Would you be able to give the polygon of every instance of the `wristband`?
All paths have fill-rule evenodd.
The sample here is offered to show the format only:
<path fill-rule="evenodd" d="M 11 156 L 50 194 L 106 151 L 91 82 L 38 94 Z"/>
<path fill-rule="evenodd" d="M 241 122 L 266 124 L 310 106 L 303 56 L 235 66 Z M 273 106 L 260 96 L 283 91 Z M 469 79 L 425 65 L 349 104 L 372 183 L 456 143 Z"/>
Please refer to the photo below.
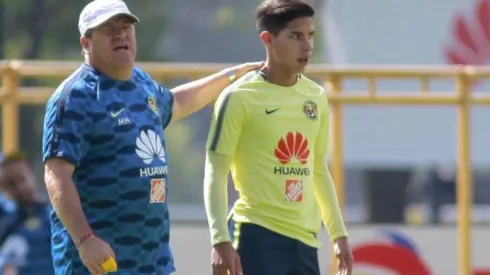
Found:
<path fill-rule="evenodd" d="M 236 79 L 236 71 L 232 69 L 228 69 L 224 70 L 225 73 L 228 77 L 229 82 L 231 83 L 235 81 Z"/>
<path fill-rule="evenodd" d="M 79 248 L 81 244 L 87 240 L 89 238 L 94 235 L 92 232 L 89 232 L 89 233 L 83 236 L 79 239 L 76 241 L 75 245 L 77 249 Z"/>

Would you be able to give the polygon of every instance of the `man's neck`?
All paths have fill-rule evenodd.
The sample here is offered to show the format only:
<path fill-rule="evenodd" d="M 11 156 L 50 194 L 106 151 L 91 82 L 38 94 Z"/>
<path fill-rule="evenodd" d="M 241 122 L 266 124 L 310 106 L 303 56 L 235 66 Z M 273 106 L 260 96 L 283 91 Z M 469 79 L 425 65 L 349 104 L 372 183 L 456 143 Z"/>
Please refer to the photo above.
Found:
<path fill-rule="evenodd" d="M 277 65 L 267 60 L 266 65 L 264 69 L 264 73 L 266 74 L 268 83 L 269 82 L 280 86 L 286 86 L 284 87 L 292 86 L 297 83 L 298 77 L 298 73 L 290 70 L 279 65 Z"/>
<path fill-rule="evenodd" d="M 130 79 L 132 75 L 132 68 L 128 68 L 120 69 L 109 68 L 103 64 L 100 64 L 96 62 L 94 62 L 87 58 L 85 62 L 96 69 L 96 70 L 113 79 L 122 81 L 126 81 Z"/>

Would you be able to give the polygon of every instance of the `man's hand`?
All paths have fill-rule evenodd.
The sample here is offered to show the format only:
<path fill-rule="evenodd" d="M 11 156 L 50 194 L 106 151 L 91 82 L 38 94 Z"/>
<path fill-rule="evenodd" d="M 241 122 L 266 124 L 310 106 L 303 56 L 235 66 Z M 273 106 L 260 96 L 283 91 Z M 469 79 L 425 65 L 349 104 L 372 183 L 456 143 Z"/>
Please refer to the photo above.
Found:
<path fill-rule="evenodd" d="M 352 273 L 354 259 L 348 242 L 347 237 L 340 237 L 334 241 L 334 252 L 338 260 L 338 275 L 351 275 Z"/>
<path fill-rule="evenodd" d="M 236 74 L 237 79 L 238 78 L 244 75 L 250 71 L 256 70 L 261 68 L 263 67 L 265 63 L 262 61 L 260 62 L 250 62 L 238 65 L 232 68 L 232 70 L 234 70 Z"/>
<path fill-rule="evenodd" d="M 110 245 L 105 242 L 96 236 L 92 235 L 81 244 L 79 248 L 79 254 L 80 258 L 84 264 L 88 269 L 92 275 L 97 275 L 106 274 L 107 272 L 102 268 L 102 264 L 107 260 L 111 258 L 115 259 L 115 255 Z"/>
<path fill-rule="evenodd" d="M 6 265 L 3 267 L 2 274 L 5 275 L 18 275 L 18 268 L 15 266 L 10 265 Z"/>
<path fill-rule="evenodd" d="M 214 245 L 212 250 L 211 257 L 211 262 L 213 270 L 213 275 L 242 275 L 243 273 L 241 265 L 240 259 L 237 253 L 230 242 L 225 242 Z"/>

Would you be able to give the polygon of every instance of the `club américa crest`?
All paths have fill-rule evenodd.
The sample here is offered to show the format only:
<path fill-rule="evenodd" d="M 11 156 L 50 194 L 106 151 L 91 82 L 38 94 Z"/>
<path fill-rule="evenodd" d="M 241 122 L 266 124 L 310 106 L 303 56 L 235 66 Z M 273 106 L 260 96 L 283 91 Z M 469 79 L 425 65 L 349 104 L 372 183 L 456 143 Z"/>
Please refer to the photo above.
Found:
<path fill-rule="evenodd" d="M 151 110 L 156 114 L 159 115 L 156 99 L 154 96 L 149 96 L 148 99 L 148 105 Z"/>
<path fill-rule="evenodd" d="M 308 100 L 304 103 L 303 109 L 303 113 L 310 119 L 313 120 L 317 120 L 318 116 L 318 112 L 317 105 L 314 101 Z"/>

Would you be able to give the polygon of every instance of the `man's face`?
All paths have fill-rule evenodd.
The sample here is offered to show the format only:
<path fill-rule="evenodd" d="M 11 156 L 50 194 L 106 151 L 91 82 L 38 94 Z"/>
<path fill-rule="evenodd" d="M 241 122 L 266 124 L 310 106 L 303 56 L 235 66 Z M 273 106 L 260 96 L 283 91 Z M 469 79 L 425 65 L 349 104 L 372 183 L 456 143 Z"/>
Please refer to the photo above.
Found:
<path fill-rule="evenodd" d="M 22 202 L 26 203 L 31 202 L 35 195 L 35 191 L 36 187 L 33 173 L 28 163 L 25 161 L 18 160 L 20 161 L 13 161 L 4 165 L 0 169 L 0 187 L 3 192 L 10 198 L 17 202 L 23 203 Z"/>
<path fill-rule="evenodd" d="M 134 63 L 137 49 L 134 25 L 132 19 L 126 16 L 120 16 L 112 19 L 100 26 L 91 30 L 91 37 L 87 38 L 88 50 L 91 57 L 99 62 L 119 68 L 131 67 Z"/>
<path fill-rule="evenodd" d="M 314 22 L 312 17 L 300 17 L 288 23 L 285 29 L 281 30 L 277 35 L 270 34 L 270 44 L 268 44 L 268 50 L 274 62 L 295 72 L 299 73 L 304 71 L 310 59 L 314 44 L 313 34 L 314 36 Z"/>

